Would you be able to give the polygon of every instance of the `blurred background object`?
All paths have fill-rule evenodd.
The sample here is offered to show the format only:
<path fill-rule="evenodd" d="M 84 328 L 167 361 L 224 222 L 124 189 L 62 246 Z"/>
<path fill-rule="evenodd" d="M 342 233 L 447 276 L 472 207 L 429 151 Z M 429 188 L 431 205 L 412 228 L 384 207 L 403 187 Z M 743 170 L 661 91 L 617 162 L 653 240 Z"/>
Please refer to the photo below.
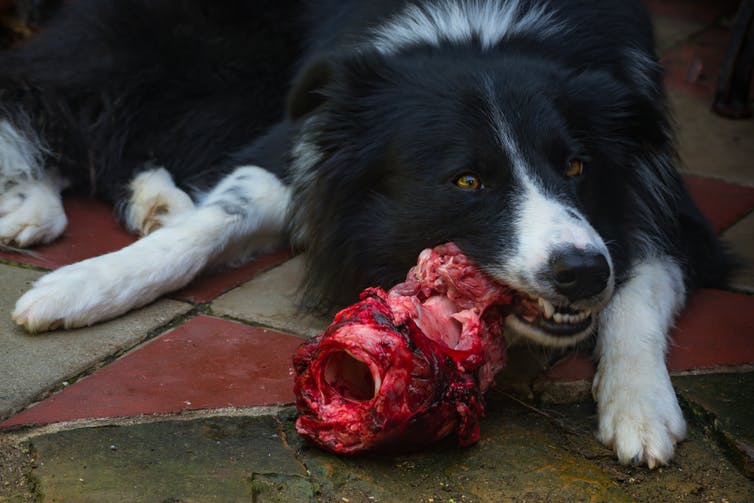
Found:
<path fill-rule="evenodd" d="M 33 34 L 45 21 L 51 17 L 64 0 L 0 0 L 0 48 L 5 48 Z"/>
<path fill-rule="evenodd" d="M 752 116 L 752 111 L 749 100 L 754 62 L 754 0 L 743 0 L 740 6 L 733 25 L 731 37 L 722 66 L 720 78 L 713 106 L 715 112 L 724 117 L 736 119 L 748 118 Z"/>

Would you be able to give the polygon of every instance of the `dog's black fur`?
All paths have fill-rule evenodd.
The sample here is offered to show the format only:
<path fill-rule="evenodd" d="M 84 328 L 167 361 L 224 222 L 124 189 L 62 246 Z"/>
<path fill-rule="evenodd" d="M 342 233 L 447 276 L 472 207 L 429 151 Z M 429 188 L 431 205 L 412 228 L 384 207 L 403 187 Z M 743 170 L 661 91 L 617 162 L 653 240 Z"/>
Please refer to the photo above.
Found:
<path fill-rule="evenodd" d="M 256 0 L 75 0 L 33 40 L 0 56 L 0 116 L 43 140 L 47 166 L 59 168 L 77 186 L 117 203 L 129 194 L 125 187 L 145 163 L 167 167 L 180 188 L 207 189 L 238 166 L 255 164 L 271 172 L 292 188 L 287 230 L 292 243 L 308 248 L 305 297 L 313 306 L 332 307 L 355 300 L 357 292 L 368 285 L 390 286 L 403 278 L 421 249 L 452 240 L 493 276 L 529 293 L 568 307 L 564 314 L 597 312 L 635 280 L 616 309 L 626 316 L 633 301 L 651 326 L 636 337 L 646 341 L 635 356 L 642 360 L 636 387 L 653 396 L 635 419 L 628 402 L 610 402 L 600 437 L 614 444 L 622 461 L 666 462 L 686 429 L 676 402 L 650 406 L 657 395 L 672 402 L 672 385 L 657 360 L 665 349 L 664 334 L 685 294 L 698 286 L 722 286 L 731 262 L 687 192 L 676 169 L 678 161 L 648 14 L 639 1 L 619 0 L 480 0 L 463 5 L 518 13 L 539 12 L 528 25 L 495 38 L 499 25 L 481 23 L 473 33 L 458 35 L 452 0 Z M 601 350 L 608 362 L 600 371 L 606 395 L 631 386 L 610 341 Z M 554 227 L 540 232 L 547 242 L 522 245 L 530 226 L 543 225 L 529 209 L 542 205 Z M 556 269 L 573 260 L 593 277 L 573 287 L 573 274 L 559 275 Z M 379 32 L 412 9 L 425 25 Z M 615 439 L 613 414 L 631 415 L 626 445 Z M 551 254 L 524 279 L 519 266 L 541 249 Z M 558 345 L 558 323 L 545 323 L 547 343 Z M 565 330 L 581 338 L 595 327 L 580 322 Z M 473 175 L 481 185 L 471 190 L 456 183 L 462 176 Z M 655 288 L 665 296 L 644 307 Z M 574 159 L 586 170 L 567 174 Z M 613 339 L 623 333 L 620 327 L 607 326 Z M 567 249 L 551 248 L 561 240 Z"/>
<path fill-rule="evenodd" d="M 12 118 L 18 114 L 29 115 L 36 131 L 40 132 L 51 154 L 50 164 L 59 167 L 79 188 L 114 202 L 126 195 L 125 187 L 147 159 L 167 168 L 182 188 L 207 188 L 228 170 L 230 154 L 252 142 L 283 116 L 286 90 L 300 46 L 300 22 L 294 20 L 298 2 L 291 0 L 266 1 L 122 0 L 113 1 L 77 0 L 51 20 L 37 37 L 0 56 L 0 84 L 4 113 Z"/>
<path fill-rule="evenodd" d="M 512 242 L 502 237 L 490 248 L 488 238 L 491 223 L 507 228 L 499 204 L 469 197 L 448 183 L 455 175 L 468 170 L 478 171 L 492 188 L 506 186 L 506 160 L 474 111 L 481 106 L 476 89 L 481 74 L 491 74 L 504 107 L 516 110 L 515 128 L 538 143 L 530 145 L 548 186 L 577 200 L 592 223 L 610 244 L 619 282 L 641 249 L 629 243 L 636 231 L 684 263 L 690 285 L 720 285 L 727 261 L 673 170 L 656 170 L 648 181 L 634 167 L 636 153 L 652 151 L 674 164 L 676 160 L 658 66 L 650 75 L 655 86 L 649 94 L 638 88 L 625 61 L 614 55 L 629 44 L 653 55 L 653 42 L 649 19 L 639 4 L 625 1 L 570 2 L 560 10 L 569 33 L 543 38 L 520 37 L 484 53 L 474 44 L 418 45 L 389 58 L 367 48 L 356 54 L 348 45 L 362 41 L 366 29 L 396 12 L 403 1 L 351 2 L 241 1 L 77 0 L 32 41 L 0 57 L 0 84 L 5 115 L 28 114 L 50 149 L 50 161 L 81 187 L 115 202 L 125 196 L 124 187 L 146 159 L 168 168 L 181 188 L 207 188 L 234 164 L 256 162 L 288 180 L 289 151 L 300 122 L 315 109 L 321 125 L 315 145 L 328 156 L 313 184 L 298 191 L 296 214 L 318 216 L 310 221 L 310 294 L 319 293 L 327 305 L 345 301 L 366 284 L 390 285 L 402 277 L 422 247 L 453 240 L 483 265 Z M 566 183 L 550 170 L 569 156 L 568 147 L 584 151 L 593 167 L 583 181 Z M 283 90 L 294 76 L 285 118 Z M 565 129 L 574 145 L 553 142 Z"/>

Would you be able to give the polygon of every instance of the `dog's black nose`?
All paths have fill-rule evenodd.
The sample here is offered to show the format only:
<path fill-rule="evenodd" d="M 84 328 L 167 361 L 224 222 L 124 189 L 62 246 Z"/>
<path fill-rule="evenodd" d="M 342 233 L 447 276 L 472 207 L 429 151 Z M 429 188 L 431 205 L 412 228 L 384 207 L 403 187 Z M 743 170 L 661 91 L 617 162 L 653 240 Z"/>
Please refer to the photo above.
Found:
<path fill-rule="evenodd" d="M 555 252 L 552 256 L 550 262 L 550 272 L 553 285 L 558 293 L 565 296 L 571 301 L 590 298 L 600 293 L 607 287 L 611 274 L 611 269 L 606 257 L 601 253 L 588 250 L 581 250 L 574 248 L 568 248 Z"/>

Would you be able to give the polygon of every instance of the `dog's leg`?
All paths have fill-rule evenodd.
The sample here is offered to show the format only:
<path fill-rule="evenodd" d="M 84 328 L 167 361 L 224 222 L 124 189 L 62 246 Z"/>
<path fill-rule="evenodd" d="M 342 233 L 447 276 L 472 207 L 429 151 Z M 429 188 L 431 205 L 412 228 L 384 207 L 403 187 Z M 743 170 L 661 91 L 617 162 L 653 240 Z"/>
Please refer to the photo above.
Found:
<path fill-rule="evenodd" d="M 620 288 L 611 302 L 601 315 L 597 354 L 599 361 L 598 371 L 593 384 L 593 393 L 598 406 L 599 420 L 598 439 L 614 449 L 621 463 L 646 464 L 651 468 L 667 463 L 673 455 L 675 443 L 685 438 L 686 425 L 667 371 L 665 357 L 667 333 L 686 296 L 681 268 L 669 257 L 645 261 L 632 269 L 632 277 Z"/>
<path fill-rule="evenodd" d="M 58 237 L 65 229 L 67 221 L 63 208 L 60 194 L 65 182 L 54 173 L 43 171 L 43 150 L 39 142 L 34 140 L 31 134 L 26 134 L 8 121 L 0 118 L 0 244 L 10 244 L 23 247 L 50 242 Z"/>
<path fill-rule="evenodd" d="M 258 167 L 243 167 L 237 169 L 206 196 L 198 208 L 186 212 L 180 217 L 122 250 L 64 267 L 41 278 L 32 289 L 20 298 L 13 313 L 13 320 L 32 332 L 85 326 L 120 315 L 134 308 L 147 304 L 163 294 L 185 286 L 207 265 L 228 260 L 230 253 L 243 251 L 244 255 L 271 249 L 280 243 L 289 197 L 289 189 L 272 174 Z"/>

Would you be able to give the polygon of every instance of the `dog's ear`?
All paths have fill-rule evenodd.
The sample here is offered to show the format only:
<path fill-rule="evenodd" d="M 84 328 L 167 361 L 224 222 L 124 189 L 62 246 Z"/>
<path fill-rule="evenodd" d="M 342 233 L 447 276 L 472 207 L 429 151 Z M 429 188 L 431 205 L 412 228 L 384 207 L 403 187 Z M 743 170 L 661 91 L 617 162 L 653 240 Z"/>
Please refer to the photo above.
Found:
<path fill-rule="evenodd" d="M 288 97 L 287 106 L 288 119 L 295 121 L 301 119 L 318 108 L 332 97 L 347 95 L 357 100 L 369 95 L 391 81 L 390 72 L 384 58 L 375 52 L 345 56 L 330 54 L 309 64 L 294 80 Z"/>
<path fill-rule="evenodd" d="M 333 75 L 333 70 L 332 65 L 329 61 L 319 60 L 307 66 L 294 80 L 288 96 L 287 107 L 287 112 L 288 118 L 295 121 L 308 114 L 317 108 L 325 101 L 325 97 L 321 91 L 331 80 Z"/>

